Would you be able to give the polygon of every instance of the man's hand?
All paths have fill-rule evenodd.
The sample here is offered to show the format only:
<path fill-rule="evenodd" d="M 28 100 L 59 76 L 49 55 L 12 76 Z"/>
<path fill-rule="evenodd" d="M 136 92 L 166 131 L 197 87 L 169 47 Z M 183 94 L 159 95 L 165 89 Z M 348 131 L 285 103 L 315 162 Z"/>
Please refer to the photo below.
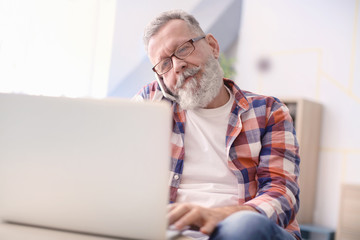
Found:
<path fill-rule="evenodd" d="M 199 228 L 202 233 L 209 235 L 212 233 L 218 223 L 223 220 L 230 215 L 235 212 L 243 210 L 257 211 L 253 208 L 248 206 L 233 206 L 214 208 L 205 208 L 200 206 L 194 205 L 187 203 L 175 203 L 168 206 L 168 215 L 169 225 L 173 225 L 179 230 L 180 230 L 187 226 L 195 226 Z"/>

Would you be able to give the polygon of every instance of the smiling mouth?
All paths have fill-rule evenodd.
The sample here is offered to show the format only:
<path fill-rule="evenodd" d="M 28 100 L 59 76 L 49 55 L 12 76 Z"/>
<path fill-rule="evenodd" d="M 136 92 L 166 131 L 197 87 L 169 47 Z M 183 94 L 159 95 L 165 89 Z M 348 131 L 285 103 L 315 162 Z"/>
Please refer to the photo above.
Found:
<path fill-rule="evenodd" d="M 195 77 L 196 74 L 200 71 L 200 67 L 196 67 L 198 68 L 194 68 L 190 69 L 183 73 L 183 75 L 179 77 L 177 81 L 178 81 L 175 87 L 175 91 L 176 90 L 182 89 L 185 85 L 190 80 Z"/>
<path fill-rule="evenodd" d="M 195 76 L 190 76 L 186 78 L 185 78 L 182 83 L 180 87 L 181 88 L 189 81 Z"/>
<path fill-rule="evenodd" d="M 187 83 L 195 76 L 190 75 L 192 76 L 189 76 L 185 78 L 180 79 L 178 80 L 179 82 L 175 87 L 175 89 L 174 89 L 176 92 L 181 89 L 183 89 L 186 84 Z"/>
<path fill-rule="evenodd" d="M 178 87 L 177 85 L 176 89 L 180 89 L 184 87 L 186 83 L 190 81 L 191 79 L 195 77 L 196 73 L 191 75 L 186 76 L 186 75 L 182 77 L 178 80 L 180 81 Z"/>

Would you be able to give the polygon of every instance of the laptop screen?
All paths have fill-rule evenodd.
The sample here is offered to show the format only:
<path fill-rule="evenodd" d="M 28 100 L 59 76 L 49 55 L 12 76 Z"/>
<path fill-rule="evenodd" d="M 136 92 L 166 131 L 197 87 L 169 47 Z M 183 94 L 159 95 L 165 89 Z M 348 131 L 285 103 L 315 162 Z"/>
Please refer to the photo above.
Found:
<path fill-rule="evenodd" d="M 77 99 L 9 94 L 0 94 L 0 218 L 4 221 L 8 221 L 54 228 L 119 237 L 161 239 L 165 237 L 166 223 L 166 207 L 168 200 L 169 159 L 170 147 L 169 141 L 171 132 L 171 110 L 165 103 L 135 102 L 123 99 Z"/>

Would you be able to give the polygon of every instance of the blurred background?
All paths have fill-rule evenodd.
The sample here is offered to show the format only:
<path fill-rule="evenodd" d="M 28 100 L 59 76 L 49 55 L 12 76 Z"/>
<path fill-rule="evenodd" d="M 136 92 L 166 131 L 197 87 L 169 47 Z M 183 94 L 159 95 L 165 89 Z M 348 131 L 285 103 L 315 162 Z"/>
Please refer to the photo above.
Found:
<path fill-rule="evenodd" d="M 155 80 L 143 46 L 142 37 L 144 26 L 157 14 L 162 11 L 180 8 L 193 14 L 199 21 L 205 32 L 212 33 L 219 41 L 222 53 L 222 62 L 229 75 L 243 89 L 284 99 L 306 99 L 321 105 L 321 123 L 318 130 L 319 138 L 315 161 L 317 166 L 313 183 L 315 189 L 314 208 L 310 224 L 337 229 L 350 220 L 349 232 L 360 227 L 360 222 L 354 223 L 360 213 L 360 194 L 358 188 L 360 184 L 360 145 L 359 141 L 360 131 L 360 0 L 271 0 L 189 0 L 175 1 L 159 0 L 155 1 L 137 0 L 128 1 L 122 0 L 0 0 L 0 92 L 7 92 L 54 96 L 102 98 L 107 97 L 131 98 L 146 83 Z M 342 202 L 345 195 L 344 186 L 352 186 L 355 191 L 351 193 L 350 206 Z M 343 219 L 344 208 L 349 208 L 356 216 L 349 216 L 351 220 Z M 304 175 L 311 169 L 300 169 Z"/>

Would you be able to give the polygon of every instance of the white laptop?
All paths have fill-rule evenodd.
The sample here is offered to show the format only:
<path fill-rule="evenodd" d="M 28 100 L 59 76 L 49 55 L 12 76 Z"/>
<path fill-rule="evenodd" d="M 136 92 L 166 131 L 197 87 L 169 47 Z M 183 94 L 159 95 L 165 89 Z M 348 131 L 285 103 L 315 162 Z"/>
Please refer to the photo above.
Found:
<path fill-rule="evenodd" d="M 170 147 L 169 142 L 171 130 L 171 109 L 164 103 L 134 102 L 122 99 L 80 99 L 9 94 L 0 94 L 0 217 L 2 222 L 10 222 L 112 237 L 142 239 L 164 239 L 167 226 L 166 217 L 166 206 L 168 202 L 169 158 Z"/>

